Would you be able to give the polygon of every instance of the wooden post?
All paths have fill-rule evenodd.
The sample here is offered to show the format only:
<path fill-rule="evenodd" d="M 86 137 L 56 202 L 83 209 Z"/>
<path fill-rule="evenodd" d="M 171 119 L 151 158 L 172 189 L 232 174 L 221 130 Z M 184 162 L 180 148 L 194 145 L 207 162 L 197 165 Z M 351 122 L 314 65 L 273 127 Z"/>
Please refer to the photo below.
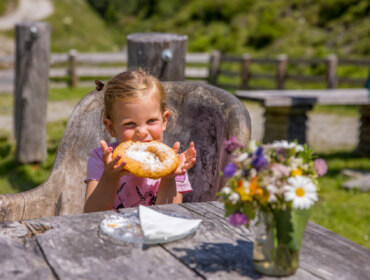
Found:
<path fill-rule="evenodd" d="M 46 23 L 37 22 L 39 23 L 21 23 L 16 25 L 16 52 L 15 95 L 14 110 L 16 149 L 15 158 L 16 162 L 23 163 L 29 163 L 40 162 L 46 159 L 47 155 L 46 142 L 46 122 L 48 91 L 49 69 L 50 35 L 50 26 Z"/>
<path fill-rule="evenodd" d="M 185 64 L 187 36 L 173 34 L 159 33 L 138 33 L 136 34 L 132 34 L 127 36 L 128 44 L 128 68 L 140 67 L 144 69 L 161 80 L 166 81 L 180 81 L 185 79 Z"/>
<path fill-rule="evenodd" d="M 290 140 L 288 141 L 298 140 L 298 142 L 302 144 L 306 143 L 306 130 L 307 112 L 312 109 L 312 105 L 301 105 L 303 106 L 285 107 L 273 107 L 265 106 L 265 128 L 264 132 L 263 143 L 270 143 L 276 140 Z"/>
<path fill-rule="evenodd" d="M 213 85 L 217 85 L 217 76 L 218 76 L 221 59 L 221 52 L 218 50 L 214 50 L 211 55 L 210 58 L 210 62 L 209 79 L 209 83 Z"/>
<path fill-rule="evenodd" d="M 241 88 L 244 90 L 250 89 L 249 88 L 250 68 L 250 66 L 252 59 L 250 55 L 248 54 L 243 54 L 242 58 L 242 62 L 241 79 L 242 83 Z"/>
<path fill-rule="evenodd" d="M 277 70 L 276 77 L 277 89 L 281 90 L 284 89 L 285 89 L 286 71 L 288 61 L 288 57 L 284 54 L 282 54 L 277 57 Z"/>
<path fill-rule="evenodd" d="M 337 83 L 336 70 L 338 62 L 338 59 L 336 55 L 332 54 L 330 55 L 328 55 L 325 60 L 326 64 L 326 78 L 327 88 L 332 89 L 337 88 Z"/>
<path fill-rule="evenodd" d="M 361 121 L 359 140 L 358 146 L 356 152 L 364 156 L 370 156 L 370 105 L 362 105 L 360 109 L 361 116 L 360 123 Z"/>
<path fill-rule="evenodd" d="M 73 49 L 69 51 L 68 55 L 69 67 L 68 71 L 69 77 L 69 86 L 73 88 L 77 87 L 78 85 L 78 79 L 77 68 L 78 64 L 77 57 L 77 51 Z"/>

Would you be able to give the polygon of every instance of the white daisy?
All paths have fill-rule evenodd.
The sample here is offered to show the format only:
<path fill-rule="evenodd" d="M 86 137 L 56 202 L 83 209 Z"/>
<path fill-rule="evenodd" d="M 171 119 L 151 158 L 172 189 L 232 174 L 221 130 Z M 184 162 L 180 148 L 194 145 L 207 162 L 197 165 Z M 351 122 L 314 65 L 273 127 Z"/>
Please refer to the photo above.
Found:
<path fill-rule="evenodd" d="M 237 162 L 241 162 L 247 159 L 248 157 L 248 153 L 243 153 L 237 157 L 236 160 Z"/>
<path fill-rule="evenodd" d="M 251 140 L 249 143 L 249 149 L 252 153 L 256 151 L 258 147 L 255 140 Z"/>
<path fill-rule="evenodd" d="M 239 200 L 239 195 L 237 193 L 233 193 L 227 198 L 234 204 L 236 204 Z"/>
<path fill-rule="evenodd" d="M 244 173 L 243 172 L 241 169 L 236 169 L 238 170 L 234 173 L 234 176 L 240 176 Z"/>
<path fill-rule="evenodd" d="M 272 147 L 276 149 L 278 148 L 289 149 L 289 150 L 295 148 L 295 151 L 298 152 L 303 151 L 303 146 L 298 144 L 294 142 L 288 142 L 287 140 L 283 140 L 281 141 L 274 141 L 272 145 Z"/>
<path fill-rule="evenodd" d="M 251 168 L 250 171 L 250 177 L 252 178 L 256 176 L 257 176 L 257 170 L 255 168 Z"/>
<path fill-rule="evenodd" d="M 292 157 L 291 158 L 291 165 L 292 169 L 296 169 L 302 166 L 303 166 L 303 160 L 302 158 Z"/>
<path fill-rule="evenodd" d="M 289 185 L 285 185 L 284 189 L 285 197 L 286 201 L 292 201 L 293 208 L 300 209 L 307 209 L 314 204 L 314 202 L 318 200 L 317 192 L 316 187 L 309 178 L 302 176 L 294 176 L 296 177 L 291 177 L 287 180 Z"/>
<path fill-rule="evenodd" d="M 269 184 L 270 185 L 266 185 L 268 186 L 266 187 L 269 194 L 269 197 L 268 202 L 275 202 L 277 201 L 276 194 L 278 193 L 278 189 L 275 185 Z"/>
<path fill-rule="evenodd" d="M 226 186 L 222 188 L 221 193 L 226 194 L 227 195 L 231 193 L 231 188 Z"/>

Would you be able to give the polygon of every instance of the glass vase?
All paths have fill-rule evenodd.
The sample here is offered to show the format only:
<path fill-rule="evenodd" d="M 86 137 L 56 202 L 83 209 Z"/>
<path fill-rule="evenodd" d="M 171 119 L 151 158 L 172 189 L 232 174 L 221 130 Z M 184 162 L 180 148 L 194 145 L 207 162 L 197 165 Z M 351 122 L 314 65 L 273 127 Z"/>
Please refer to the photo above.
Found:
<path fill-rule="evenodd" d="M 258 216 L 258 220 L 256 225 L 253 252 L 253 263 L 256 270 L 263 274 L 273 276 L 285 276 L 294 274 L 298 267 L 299 261 L 299 255 L 302 239 L 309 216 L 309 210 L 298 210 L 290 208 L 284 210 L 266 211 L 259 210 Z"/>

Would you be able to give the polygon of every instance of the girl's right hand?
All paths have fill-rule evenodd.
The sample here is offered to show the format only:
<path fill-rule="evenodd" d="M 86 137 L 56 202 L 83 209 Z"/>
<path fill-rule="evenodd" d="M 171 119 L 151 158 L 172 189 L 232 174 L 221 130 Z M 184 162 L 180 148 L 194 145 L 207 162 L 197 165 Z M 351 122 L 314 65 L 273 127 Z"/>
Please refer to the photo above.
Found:
<path fill-rule="evenodd" d="M 101 140 L 100 143 L 103 152 L 102 156 L 104 165 L 104 172 L 110 177 L 114 177 L 119 178 L 125 175 L 129 175 L 131 173 L 124 169 L 126 162 L 121 162 L 123 163 L 118 164 L 118 162 L 121 158 L 120 156 L 116 156 L 113 160 L 113 158 L 112 154 L 113 148 L 108 146 L 106 142 L 103 140 Z"/>

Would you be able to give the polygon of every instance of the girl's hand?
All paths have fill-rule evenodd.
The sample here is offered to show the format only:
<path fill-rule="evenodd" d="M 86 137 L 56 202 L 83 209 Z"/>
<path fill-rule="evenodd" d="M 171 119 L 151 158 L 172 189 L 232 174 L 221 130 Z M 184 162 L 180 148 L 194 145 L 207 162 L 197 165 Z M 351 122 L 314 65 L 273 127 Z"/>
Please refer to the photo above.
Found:
<path fill-rule="evenodd" d="M 113 160 L 112 155 L 112 151 L 113 151 L 112 147 L 108 147 L 107 143 L 103 140 L 101 140 L 100 143 L 103 153 L 102 155 L 103 159 L 104 167 L 106 175 L 112 178 L 119 178 L 125 175 L 129 175 L 131 173 L 124 169 L 126 162 L 122 162 L 121 164 L 118 164 L 118 160 L 119 161 L 121 157 L 117 155 Z"/>
<path fill-rule="evenodd" d="M 192 168 L 195 164 L 196 160 L 196 152 L 195 147 L 193 142 L 191 142 L 189 148 L 184 152 L 178 155 L 179 160 L 179 164 L 176 170 L 172 173 L 167 176 L 174 177 L 181 175 L 184 175 L 188 169 Z M 173 149 L 176 153 L 178 152 L 180 148 L 180 144 L 179 142 L 175 142 Z"/>

